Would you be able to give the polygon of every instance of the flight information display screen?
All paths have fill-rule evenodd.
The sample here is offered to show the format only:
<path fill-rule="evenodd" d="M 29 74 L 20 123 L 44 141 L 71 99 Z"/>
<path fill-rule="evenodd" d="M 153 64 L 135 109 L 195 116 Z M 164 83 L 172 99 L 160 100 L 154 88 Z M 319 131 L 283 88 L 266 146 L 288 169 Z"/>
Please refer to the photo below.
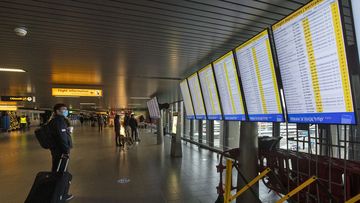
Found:
<path fill-rule="evenodd" d="M 159 105 L 157 99 L 157 97 L 154 97 L 154 98 L 148 101 L 147 103 L 148 111 L 149 109 L 150 118 L 154 118 L 156 119 L 160 118 L 161 114 L 160 116 L 160 110 Z"/>
<path fill-rule="evenodd" d="M 217 87 L 216 84 L 212 67 L 212 65 L 210 64 L 204 68 L 199 71 L 199 77 L 203 95 L 207 114 L 207 118 L 210 120 L 221 120 L 222 118 L 222 114 L 220 104 Z"/>
<path fill-rule="evenodd" d="M 192 103 L 190 94 L 188 84 L 186 79 L 180 83 L 180 87 L 182 95 L 185 108 L 186 116 L 187 119 L 195 119 L 195 116 Z"/>
<path fill-rule="evenodd" d="M 198 75 L 199 74 L 195 73 L 189 77 L 188 80 L 189 87 L 193 104 L 194 108 L 195 116 L 196 119 L 206 119 L 206 113 L 203 100 L 201 89 L 199 81 Z"/>
<path fill-rule="evenodd" d="M 247 110 L 250 121 L 269 122 L 280 122 L 284 121 L 284 117 L 281 104 L 278 85 L 274 64 L 270 43 L 268 30 L 265 30 L 235 49 L 235 53 L 237 58 L 238 66 L 243 87 Z"/>
<path fill-rule="evenodd" d="M 234 57 L 232 51 L 226 54 L 214 62 L 214 69 L 216 80 L 218 87 L 223 114 L 225 120 L 241 120 L 241 121 L 246 119 L 240 86 L 240 85 L 235 63 Z"/>
<path fill-rule="evenodd" d="M 355 124 L 355 116 L 352 97 L 344 39 L 338 0 L 316 0 L 311 2 L 284 19 L 272 26 L 281 75 L 289 122 L 304 123 L 350 124 Z"/>

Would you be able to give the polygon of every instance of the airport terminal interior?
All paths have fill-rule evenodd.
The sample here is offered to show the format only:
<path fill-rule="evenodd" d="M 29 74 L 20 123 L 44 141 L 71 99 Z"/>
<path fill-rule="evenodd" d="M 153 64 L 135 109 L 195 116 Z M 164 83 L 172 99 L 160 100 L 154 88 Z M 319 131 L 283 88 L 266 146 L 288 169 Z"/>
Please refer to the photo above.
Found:
<path fill-rule="evenodd" d="M 360 201 L 360 0 L 89 0 L 0 0 L 0 203 L 7 203 L 230 203 L 354 203 Z"/>

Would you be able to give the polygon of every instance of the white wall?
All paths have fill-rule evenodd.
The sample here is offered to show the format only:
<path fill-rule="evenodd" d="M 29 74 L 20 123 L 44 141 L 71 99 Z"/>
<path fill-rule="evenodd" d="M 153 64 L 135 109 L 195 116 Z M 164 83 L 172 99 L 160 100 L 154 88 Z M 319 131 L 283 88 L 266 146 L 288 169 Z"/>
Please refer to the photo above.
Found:
<path fill-rule="evenodd" d="M 352 0 L 352 7 L 354 19 L 356 35 L 358 51 L 359 55 L 359 61 L 360 59 L 360 0 Z"/>

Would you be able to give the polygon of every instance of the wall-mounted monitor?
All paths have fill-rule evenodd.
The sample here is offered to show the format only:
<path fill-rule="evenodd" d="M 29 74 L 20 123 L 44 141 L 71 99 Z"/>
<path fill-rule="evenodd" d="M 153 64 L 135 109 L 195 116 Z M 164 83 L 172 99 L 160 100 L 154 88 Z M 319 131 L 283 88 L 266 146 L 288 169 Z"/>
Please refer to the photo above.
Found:
<path fill-rule="evenodd" d="M 195 119 L 195 115 L 194 113 L 193 106 L 190 93 L 189 90 L 188 84 L 186 79 L 180 83 L 180 87 L 184 104 L 185 108 L 186 116 L 187 119 Z"/>
<path fill-rule="evenodd" d="M 351 124 L 356 124 L 348 68 L 347 55 L 346 55 L 342 21 L 340 13 L 339 4 L 338 0 L 316 0 L 309 3 L 284 19 L 272 26 L 278 60 L 284 91 L 285 100 L 289 122 L 304 123 Z"/>
<path fill-rule="evenodd" d="M 357 43 L 358 50 L 359 62 L 360 60 L 360 11 L 360 1 L 358 0 L 353 0 L 351 1 L 352 7 L 352 11 L 354 23 L 356 39 Z"/>
<path fill-rule="evenodd" d="M 283 122 L 284 118 L 279 91 L 277 78 L 274 66 L 274 62 L 270 43 L 268 30 L 267 29 L 262 32 L 235 49 L 235 52 L 237 59 L 239 71 L 242 83 L 248 116 L 250 121 L 269 122 Z"/>
<path fill-rule="evenodd" d="M 223 118 L 226 120 L 238 120 L 242 121 L 246 119 L 240 86 L 239 80 L 236 68 L 234 57 L 232 51 L 231 51 L 226 54 L 217 60 L 213 63 L 215 76 L 219 92 L 221 104 L 223 112 Z"/>
<path fill-rule="evenodd" d="M 187 78 L 188 81 L 190 92 L 191 95 L 196 119 L 206 119 L 206 113 L 203 98 L 199 81 L 198 75 L 199 74 L 195 73 L 194 74 Z"/>
<path fill-rule="evenodd" d="M 213 69 L 211 64 L 198 71 L 202 91 L 205 105 L 206 109 L 207 117 L 210 120 L 221 120 L 222 118 L 222 113 L 220 105 L 220 102 L 218 94 L 218 90 L 216 84 Z"/>
<path fill-rule="evenodd" d="M 147 101 L 147 105 L 149 112 L 150 118 L 157 119 L 161 117 L 160 110 L 158 102 L 157 97 L 152 98 L 151 100 Z"/>

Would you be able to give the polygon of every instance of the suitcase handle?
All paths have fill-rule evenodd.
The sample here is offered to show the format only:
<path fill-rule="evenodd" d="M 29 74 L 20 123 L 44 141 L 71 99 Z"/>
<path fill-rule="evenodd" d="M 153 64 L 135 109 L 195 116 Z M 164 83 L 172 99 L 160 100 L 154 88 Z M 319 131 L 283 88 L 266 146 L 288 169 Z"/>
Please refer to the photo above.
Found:
<path fill-rule="evenodd" d="M 63 160 L 66 159 L 66 163 L 64 168 L 64 172 L 63 170 L 64 173 L 67 169 L 69 161 L 69 158 L 67 157 L 62 156 L 60 160 L 57 168 L 57 172 L 61 171 L 60 170 L 61 165 Z"/>

